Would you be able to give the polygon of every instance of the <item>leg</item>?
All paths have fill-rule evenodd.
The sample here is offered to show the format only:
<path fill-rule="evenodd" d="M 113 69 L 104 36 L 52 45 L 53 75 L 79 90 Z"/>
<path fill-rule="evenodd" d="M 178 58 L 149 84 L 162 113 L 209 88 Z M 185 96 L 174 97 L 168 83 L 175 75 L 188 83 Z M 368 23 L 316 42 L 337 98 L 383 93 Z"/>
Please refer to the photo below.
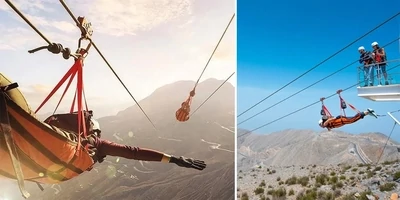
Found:
<path fill-rule="evenodd" d="M 95 145 L 98 151 L 99 156 L 116 156 L 125 158 L 130 159 L 148 161 L 161 161 L 164 155 L 163 153 L 156 151 L 153 150 L 136 147 L 125 145 L 118 144 L 113 142 L 97 138 L 95 142 L 96 145 Z"/>
<path fill-rule="evenodd" d="M 359 120 L 364 118 L 366 114 L 364 113 L 366 112 L 359 112 L 361 113 L 357 113 L 355 116 L 351 117 L 342 117 L 341 120 L 343 124 L 343 125 L 350 124 L 357 122 Z"/>
<path fill-rule="evenodd" d="M 386 64 L 382 64 L 384 65 L 380 65 L 382 66 L 380 67 L 383 75 L 385 79 L 385 85 L 389 85 L 387 74 L 386 69 Z"/>
<path fill-rule="evenodd" d="M 378 86 L 379 85 L 383 84 L 381 82 L 381 70 L 380 65 L 376 65 L 376 69 L 378 82 Z"/>
<path fill-rule="evenodd" d="M 374 66 L 370 66 L 369 69 L 369 78 L 370 76 L 369 81 L 370 86 L 373 86 L 374 84 L 374 69 L 375 67 Z"/>
<path fill-rule="evenodd" d="M 366 67 L 364 67 L 363 71 L 364 69 L 364 85 L 365 87 L 368 86 L 369 79 L 368 72 L 368 68 Z"/>

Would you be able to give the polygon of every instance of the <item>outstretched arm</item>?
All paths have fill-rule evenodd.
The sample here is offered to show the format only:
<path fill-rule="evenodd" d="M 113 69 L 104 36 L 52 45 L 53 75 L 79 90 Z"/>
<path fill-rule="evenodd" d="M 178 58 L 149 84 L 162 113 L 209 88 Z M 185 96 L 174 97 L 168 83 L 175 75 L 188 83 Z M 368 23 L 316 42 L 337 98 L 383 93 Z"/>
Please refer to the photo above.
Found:
<path fill-rule="evenodd" d="M 160 152 L 155 150 L 124 145 L 118 144 L 107 140 L 97 139 L 96 144 L 99 156 L 117 156 L 129 159 L 148 161 L 155 161 L 167 163 L 172 163 L 176 164 L 181 167 L 192 168 L 200 170 L 203 170 L 206 166 L 205 162 L 200 160 L 195 160 L 182 157 L 177 158 L 177 157 Z"/>

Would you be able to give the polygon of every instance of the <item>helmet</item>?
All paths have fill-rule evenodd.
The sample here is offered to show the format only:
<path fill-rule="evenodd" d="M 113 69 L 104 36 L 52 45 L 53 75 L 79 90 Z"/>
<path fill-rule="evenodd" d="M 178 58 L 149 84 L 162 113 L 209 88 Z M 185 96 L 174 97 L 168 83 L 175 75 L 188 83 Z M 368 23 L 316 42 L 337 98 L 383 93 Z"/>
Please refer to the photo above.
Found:
<path fill-rule="evenodd" d="M 373 47 L 378 45 L 378 43 L 376 42 L 374 42 L 370 45 Z"/>
<path fill-rule="evenodd" d="M 358 49 L 358 51 L 363 50 L 365 50 L 364 46 L 360 46 Z"/>
<path fill-rule="evenodd" d="M 322 125 L 323 121 L 321 118 L 318 122 L 319 125 Z"/>
<path fill-rule="evenodd" d="M 92 118 L 90 120 L 93 124 L 93 131 L 97 132 L 101 132 L 100 126 L 98 121 Z"/>

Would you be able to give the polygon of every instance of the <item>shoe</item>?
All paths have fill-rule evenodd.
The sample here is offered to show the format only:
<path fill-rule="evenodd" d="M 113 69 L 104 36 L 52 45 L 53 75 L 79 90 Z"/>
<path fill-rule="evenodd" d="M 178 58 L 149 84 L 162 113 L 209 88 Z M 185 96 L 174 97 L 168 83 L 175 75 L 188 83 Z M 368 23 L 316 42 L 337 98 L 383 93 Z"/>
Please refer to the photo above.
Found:
<path fill-rule="evenodd" d="M 385 81 L 385 85 L 389 85 L 388 81 Z"/>
<path fill-rule="evenodd" d="M 375 118 L 379 118 L 378 117 L 373 109 L 368 108 L 367 110 L 369 115 L 374 116 Z"/>
<path fill-rule="evenodd" d="M 373 86 L 372 82 L 370 85 L 371 86 Z"/>

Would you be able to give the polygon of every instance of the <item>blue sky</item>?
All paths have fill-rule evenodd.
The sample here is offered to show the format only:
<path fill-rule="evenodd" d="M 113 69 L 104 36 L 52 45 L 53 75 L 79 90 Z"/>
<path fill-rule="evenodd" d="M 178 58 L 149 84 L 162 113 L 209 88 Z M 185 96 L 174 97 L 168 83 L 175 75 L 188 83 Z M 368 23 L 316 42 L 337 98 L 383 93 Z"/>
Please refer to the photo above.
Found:
<path fill-rule="evenodd" d="M 396 0 L 389 0 L 379 4 L 375 1 L 368 0 L 360 1 L 349 1 L 339 0 L 334 2 L 304 0 L 306 1 L 268 1 L 256 0 L 250 1 L 238 0 L 238 110 L 239 114 L 276 90 L 351 42 L 388 18 L 400 11 L 400 2 Z M 362 45 L 369 49 L 372 42 L 376 41 L 383 45 L 399 37 L 400 25 L 400 17 L 397 17 L 327 62 L 243 115 L 238 118 L 239 122 L 313 83 L 323 77 L 357 60 L 359 56 L 357 49 Z M 339 89 L 347 87 L 357 82 L 356 64 L 352 66 L 273 108 L 240 125 L 238 128 L 253 129 L 318 100 L 321 96 L 329 96 Z M 268 133 L 288 128 L 321 130 L 316 123 L 319 119 L 320 105 L 316 105 L 276 122 L 257 131 L 259 133 Z M 341 128 L 340 130 L 353 133 L 376 131 L 388 134 L 393 125 L 393 121 L 387 117 L 377 119 L 368 117 L 358 123 Z M 345 99 L 361 110 L 371 107 L 375 109 L 378 114 L 385 114 L 385 112 L 400 109 L 398 102 L 374 102 L 357 97 L 357 91 L 355 87 L 342 94 Z M 399 41 L 385 48 L 389 59 L 400 59 L 400 52 Z M 338 97 L 328 99 L 325 103 L 333 115 L 340 114 Z M 400 140 L 399 128 L 397 127 L 393 135 L 396 140 Z M 347 110 L 348 115 L 355 114 L 352 110 Z M 394 80 L 400 82 L 399 74 Z M 380 9 L 374 12 L 375 7 Z M 400 117 L 400 113 L 394 116 Z M 400 72 L 400 68 L 395 71 Z"/>

